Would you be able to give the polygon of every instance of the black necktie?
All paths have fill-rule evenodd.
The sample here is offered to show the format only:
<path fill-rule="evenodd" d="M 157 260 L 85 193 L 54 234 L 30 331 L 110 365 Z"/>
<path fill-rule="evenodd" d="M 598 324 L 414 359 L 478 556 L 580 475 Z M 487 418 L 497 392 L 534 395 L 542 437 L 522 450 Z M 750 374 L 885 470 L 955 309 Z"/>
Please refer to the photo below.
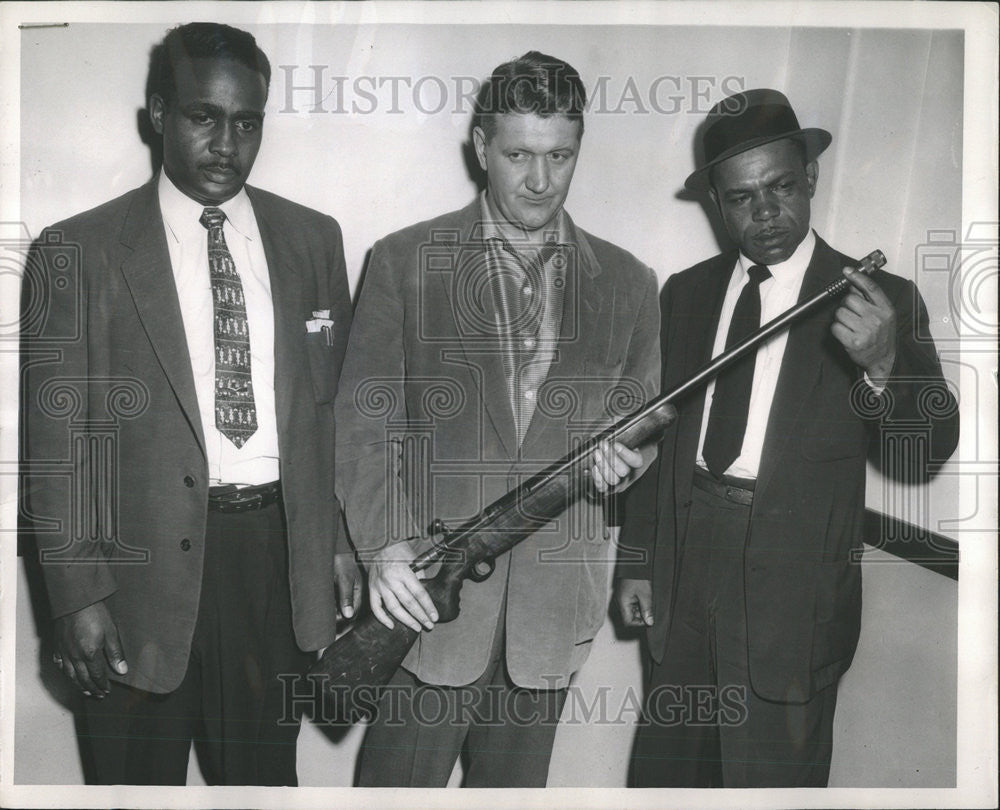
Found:
<path fill-rule="evenodd" d="M 251 359 L 248 324 L 243 287 L 224 237 L 223 228 L 226 216 L 222 209 L 211 207 L 204 209 L 199 221 L 208 231 L 208 252 L 210 276 L 213 295 L 215 358 L 215 420 L 217 429 L 239 449 L 257 431 L 257 421 L 251 375 Z"/>
<path fill-rule="evenodd" d="M 711 473 L 720 479 L 740 453 L 746 429 L 756 356 L 756 352 L 751 351 L 719 375 L 716 381 L 703 450 L 703 457 Z M 727 350 L 759 328 L 761 312 L 759 285 L 772 275 L 766 266 L 754 265 L 749 270 L 749 278 L 738 298 L 726 340 Z"/>

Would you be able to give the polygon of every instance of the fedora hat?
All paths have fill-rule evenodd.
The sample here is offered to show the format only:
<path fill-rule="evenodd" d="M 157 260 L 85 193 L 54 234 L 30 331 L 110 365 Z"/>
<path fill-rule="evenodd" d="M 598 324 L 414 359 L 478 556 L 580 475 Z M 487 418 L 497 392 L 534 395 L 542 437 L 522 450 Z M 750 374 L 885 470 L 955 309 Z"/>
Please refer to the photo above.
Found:
<path fill-rule="evenodd" d="M 772 89 L 752 89 L 727 97 L 712 107 L 707 116 L 701 136 L 705 162 L 685 180 L 685 185 L 689 190 L 702 191 L 708 190 L 710 168 L 738 154 L 768 143 L 785 138 L 793 138 L 804 144 L 807 162 L 812 161 L 827 148 L 833 138 L 828 131 L 817 128 L 801 128 L 792 107 L 784 94 Z"/>

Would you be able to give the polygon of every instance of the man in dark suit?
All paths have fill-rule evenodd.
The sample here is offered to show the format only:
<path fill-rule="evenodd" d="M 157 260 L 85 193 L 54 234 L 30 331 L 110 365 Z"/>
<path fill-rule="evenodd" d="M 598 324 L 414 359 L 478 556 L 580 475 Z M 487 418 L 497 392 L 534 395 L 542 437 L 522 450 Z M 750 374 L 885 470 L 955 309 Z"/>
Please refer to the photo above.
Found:
<path fill-rule="evenodd" d="M 496 68 L 482 95 L 472 136 L 487 191 L 466 207 L 387 236 L 373 247 L 337 398 L 338 444 L 337 479 L 353 541 L 368 569 L 372 607 L 383 623 L 403 622 L 421 634 L 386 692 L 360 754 L 359 783 L 364 786 L 445 786 L 464 743 L 468 753 L 466 786 L 545 786 L 555 729 L 572 674 L 583 664 L 608 608 L 609 533 L 597 491 L 495 561 L 495 570 L 486 581 L 464 585 L 459 618 L 439 625 L 432 601 L 408 564 L 427 544 L 432 518 L 459 524 L 590 435 L 655 392 L 658 383 L 656 282 L 653 273 L 628 253 L 577 228 L 563 208 L 581 145 L 585 92 L 577 71 L 560 59 L 534 52 Z M 598 491 L 623 482 L 644 462 L 636 448 L 605 447 L 597 452 L 591 476 Z"/>
<path fill-rule="evenodd" d="M 80 738 L 90 782 L 184 785 L 192 739 L 198 740 L 206 781 L 221 784 L 296 784 L 295 751 L 298 721 L 285 716 L 279 673 L 299 674 L 336 633 L 336 580 L 346 616 L 357 606 L 357 569 L 350 554 L 335 554 L 342 519 L 334 492 L 334 395 L 352 313 L 339 227 L 334 219 L 245 184 L 260 145 L 271 68 L 251 34 L 219 24 L 195 23 L 172 30 L 154 53 L 149 115 L 163 146 L 163 170 L 146 185 L 46 230 L 28 260 L 24 285 L 23 350 L 24 485 L 54 619 L 55 662 L 84 693 Z M 73 473 L 62 478 L 50 473 L 68 454 Z M 46 291 L 44 315 L 37 318 L 39 291 Z"/>
<path fill-rule="evenodd" d="M 852 285 L 843 300 L 798 322 L 679 405 L 677 427 L 664 439 L 656 465 L 627 493 L 617 586 L 618 604 L 627 623 L 648 626 L 649 671 L 645 721 L 636 734 L 631 781 L 637 786 L 826 786 L 838 680 L 851 664 L 860 631 L 861 573 L 856 554 L 862 543 L 866 456 L 880 447 L 880 427 L 895 421 L 926 429 L 927 443 L 906 463 L 946 460 L 957 444 L 957 405 L 942 379 L 922 300 L 911 282 L 879 271 L 868 277 L 852 270 L 856 263 L 831 248 L 810 229 L 810 203 L 818 179 L 817 157 L 832 139 L 826 130 L 801 128 L 786 98 L 775 90 L 752 90 L 727 98 L 710 111 L 703 134 L 705 162 L 687 181 L 688 188 L 709 192 L 737 248 L 670 277 L 661 292 L 661 347 L 666 391 L 753 329 L 846 274 Z"/>

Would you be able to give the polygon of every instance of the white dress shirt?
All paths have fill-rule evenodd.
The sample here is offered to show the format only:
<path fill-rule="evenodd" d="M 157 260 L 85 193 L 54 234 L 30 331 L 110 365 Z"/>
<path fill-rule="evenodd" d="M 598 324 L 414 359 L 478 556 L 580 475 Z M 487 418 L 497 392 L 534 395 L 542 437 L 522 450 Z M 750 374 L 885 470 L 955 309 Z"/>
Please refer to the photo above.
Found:
<path fill-rule="evenodd" d="M 267 264 L 259 231 L 250 200 L 244 188 L 231 199 L 217 206 L 226 213 L 224 236 L 243 287 L 248 323 L 251 354 L 251 373 L 258 428 L 242 447 L 238 448 L 215 427 L 215 364 L 212 290 L 209 272 L 206 229 L 199 220 L 205 206 L 182 193 L 162 171 L 158 181 L 158 194 L 170 260 L 178 296 L 206 445 L 210 484 L 258 485 L 279 479 L 279 467 L 274 385 L 274 317 Z"/>
<path fill-rule="evenodd" d="M 771 408 L 788 336 L 786 329 L 773 337 L 757 349 L 747 425 L 740 454 L 725 473 L 740 478 L 757 479 L 762 449 Z M 760 284 L 762 326 L 797 303 L 804 275 L 812 257 L 816 243 L 815 234 L 811 230 L 785 262 L 767 266 L 772 276 Z M 725 295 L 712 353 L 714 358 L 723 352 L 734 310 L 742 289 L 749 279 L 748 271 L 755 263 L 741 253 L 735 266 Z M 703 457 L 703 450 L 708 420 L 715 388 L 714 379 L 707 388 L 700 435 L 697 462 L 700 467 L 708 469 Z"/>

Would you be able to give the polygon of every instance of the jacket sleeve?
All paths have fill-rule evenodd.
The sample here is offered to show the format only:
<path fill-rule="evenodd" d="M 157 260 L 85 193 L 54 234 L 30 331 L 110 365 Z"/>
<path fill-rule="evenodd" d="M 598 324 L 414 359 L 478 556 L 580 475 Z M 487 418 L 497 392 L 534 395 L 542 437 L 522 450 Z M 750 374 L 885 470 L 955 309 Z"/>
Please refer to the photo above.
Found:
<path fill-rule="evenodd" d="M 353 309 L 347 275 L 342 232 L 338 222 L 331 217 L 324 217 L 324 221 L 328 228 L 325 275 L 321 282 L 323 286 L 319 296 L 321 302 L 328 302 L 334 324 L 335 334 L 346 336 L 334 342 L 334 368 L 338 378 L 332 381 L 336 389 L 342 369 L 351 326 Z M 335 553 L 348 553 L 352 551 L 349 535 L 346 529 L 340 497 L 334 499 L 336 512 L 334 523 L 335 539 Z M 330 456 L 329 462 L 335 470 L 336 455 L 335 445 L 329 448 Z"/>
<path fill-rule="evenodd" d="M 885 389 L 879 397 L 863 396 L 855 403 L 859 413 L 877 417 L 880 441 L 873 460 L 880 466 L 880 471 L 896 479 L 911 483 L 927 479 L 936 466 L 947 460 L 957 447 L 959 436 L 959 416 L 957 400 L 945 381 L 936 348 L 929 332 L 927 308 L 916 286 L 908 280 L 900 280 L 897 293 L 892 299 L 897 321 L 895 362 Z M 892 442 L 883 440 L 904 424 L 925 429 L 919 457 L 913 455 L 911 442 Z"/>
<path fill-rule="evenodd" d="M 93 443 L 86 440 L 90 398 L 101 393 L 91 391 L 88 345 L 88 298 L 82 247 L 67 240 L 59 228 L 47 229 L 29 251 L 22 280 L 20 320 L 21 338 L 21 466 L 22 528 L 35 539 L 54 618 L 69 614 L 108 597 L 118 589 L 108 559 L 114 544 L 103 539 L 113 537 L 111 506 L 98 501 L 99 457 Z M 79 431 L 75 442 L 70 431 L 74 427 Z"/>
<path fill-rule="evenodd" d="M 388 543 L 417 537 L 422 534 L 409 508 L 400 476 L 403 449 L 389 434 L 390 423 L 406 419 L 404 333 L 406 315 L 402 287 L 405 268 L 392 261 L 391 252 L 382 241 L 373 247 L 348 346 L 335 407 L 337 428 L 337 488 L 343 502 L 352 541 L 362 560 L 371 558 Z"/>

